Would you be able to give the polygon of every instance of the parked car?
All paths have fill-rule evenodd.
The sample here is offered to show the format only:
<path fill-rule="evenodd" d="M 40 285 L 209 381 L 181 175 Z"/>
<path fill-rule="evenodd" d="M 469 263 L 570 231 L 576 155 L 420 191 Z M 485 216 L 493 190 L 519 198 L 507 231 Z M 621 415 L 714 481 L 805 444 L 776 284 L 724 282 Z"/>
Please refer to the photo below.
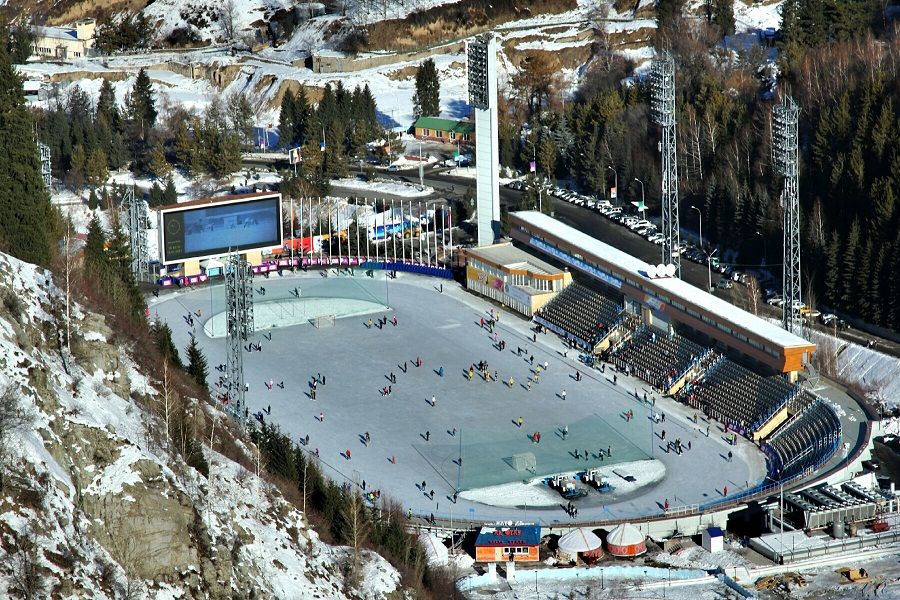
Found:
<path fill-rule="evenodd" d="M 776 306 L 781 307 L 784 301 L 783 297 L 779 294 L 775 294 L 767 299 L 766 303 L 772 306 Z"/>
<path fill-rule="evenodd" d="M 718 289 L 730 289 L 734 286 L 731 280 L 727 278 L 722 278 L 715 284 Z"/>
<path fill-rule="evenodd" d="M 651 226 L 653 224 L 645 219 L 640 219 L 628 225 L 629 228 L 633 230 L 643 227 Z"/>

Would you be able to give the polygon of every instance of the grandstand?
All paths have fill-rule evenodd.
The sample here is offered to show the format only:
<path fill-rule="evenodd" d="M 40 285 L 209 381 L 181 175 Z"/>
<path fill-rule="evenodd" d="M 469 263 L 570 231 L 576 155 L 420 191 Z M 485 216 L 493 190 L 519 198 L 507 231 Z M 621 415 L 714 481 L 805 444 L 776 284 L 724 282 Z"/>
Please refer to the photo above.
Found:
<path fill-rule="evenodd" d="M 666 393 L 671 393 L 672 389 L 677 388 L 684 378 L 694 370 L 712 351 L 676 333 L 671 335 L 640 325 L 628 340 L 613 352 L 611 360 L 621 370 L 626 370 L 647 382 L 653 387 Z"/>
<path fill-rule="evenodd" d="M 623 321 L 621 299 L 617 302 L 590 286 L 576 282 L 570 285 L 553 300 L 541 309 L 534 317 L 534 321 L 589 351 L 599 351 L 605 349 L 610 335 Z"/>
<path fill-rule="evenodd" d="M 760 369 L 782 374 L 794 381 L 815 350 L 815 345 L 804 339 L 676 278 L 650 276 L 657 271 L 651 265 L 544 214 L 533 211 L 509 213 L 510 234 L 513 239 L 583 273 L 596 283 L 623 297 L 623 307 L 628 315 L 658 329 L 670 331 L 676 328 L 687 328 L 710 340 L 710 345 L 718 345 L 742 355 L 747 362 L 755 363 Z"/>
<path fill-rule="evenodd" d="M 761 444 L 761 448 L 769 460 L 769 471 L 778 479 L 788 479 L 818 467 L 830 457 L 840 443 L 842 430 L 839 418 L 831 407 L 816 397 L 796 413 Z M 805 398 L 808 402 L 808 396 L 804 393 Z"/>
<path fill-rule="evenodd" d="M 680 396 L 681 400 L 720 422 L 726 423 L 736 431 L 755 440 L 761 439 L 786 420 L 788 403 L 797 398 L 801 388 L 778 377 L 763 377 L 723 357 L 719 357 L 702 375 L 685 386 Z"/>

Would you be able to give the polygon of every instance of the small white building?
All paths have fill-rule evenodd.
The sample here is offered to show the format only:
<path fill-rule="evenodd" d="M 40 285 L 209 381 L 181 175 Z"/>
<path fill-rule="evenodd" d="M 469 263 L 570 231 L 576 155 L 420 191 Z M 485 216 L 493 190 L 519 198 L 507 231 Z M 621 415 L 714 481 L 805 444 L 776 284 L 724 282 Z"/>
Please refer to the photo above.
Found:
<path fill-rule="evenodd" d="M 94 47 L 96 28 L 96 19 L 89 18 L 77 21 L 73 26 L 49 27 L 35 27 L 33 32 L 35 37 L 32 46 L 32 54 L 41 58 L 49 58 L 61 60 L 84 57 L 88 55 L 88 51 Z"/>
<path fill-rule="evenodd" d="M 724 535 L 722 530 L 717 527 L 710 527 L 702 531 L 702 547 L 706 550 L 711 553 L 722 551 L 724 550 Z"/>

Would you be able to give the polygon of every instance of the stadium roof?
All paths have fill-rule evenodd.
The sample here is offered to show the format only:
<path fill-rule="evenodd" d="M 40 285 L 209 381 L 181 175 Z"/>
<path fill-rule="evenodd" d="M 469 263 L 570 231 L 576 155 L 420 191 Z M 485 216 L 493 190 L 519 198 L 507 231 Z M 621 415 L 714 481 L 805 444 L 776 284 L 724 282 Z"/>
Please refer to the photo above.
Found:
<path fill-rule="evenodd" d="M 467 254 L 510 269 L 526 270 L 536 273 L 551 275 L 562 274 L 563 270 L 533 255 L 518 248 L 507 242 L 476 248 L 465 249 Z"/>
<path fill-rule="evenodd" d="M 664 291 L 673 299 L 689 305 L 695 306 L 719 317 L 724 321 L 751 331 L 772 343 L 786 348 L 811 346 L 811 342 L 791 333 L 772 323 L 756 316 L 678 278 L 651 278 L 647 276 L 647 270 L 651 265 L 555 219 L 536 211 L 524 211 L 512 213 L 521 221 L 554 236 L 565 240 L 592 255 L 605 260 L 637 276 Z"/>

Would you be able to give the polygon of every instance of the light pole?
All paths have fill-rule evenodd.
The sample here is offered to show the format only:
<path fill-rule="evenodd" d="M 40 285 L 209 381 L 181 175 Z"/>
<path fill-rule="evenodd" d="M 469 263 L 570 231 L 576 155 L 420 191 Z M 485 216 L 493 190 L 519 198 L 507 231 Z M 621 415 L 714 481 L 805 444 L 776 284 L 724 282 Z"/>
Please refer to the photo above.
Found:
<path fill-rule="evenodd" d="M 614 186 L 616 194 L 615 198 L 614 198 L 616 201 L 616 205 L 618 205 L 618 186 L 617 171 L 612 165 L 608 165 L 610 166 L 607 166 L 607 170 L 612 170 L 614 173 Z"/>
<path fill-rule="evenodd" d="M 699 226 L 699 230 L 700 246 L 701 250 L 703 250 L 707 257 L 708 271 L 708 291 L 712 291 L 711 276 L 711 260 L 712 254 L 708 253 L 704 248 L 702 234 L 702 212 L 697 207 L 692 205 L 690 208 L 698 212 Z"/>
<path fill-rule="evenodd" d="M 761 238 L 763 243 L 764 251 L 763 258 L 761 266 L 765 266 L 767 257 L 767 244 L 765 236 L 761 232 L 757 231 L 754 233 Z"/>
<path fill-rule="evenodd" d="M 645 217 L 645 213 L 646 209 L 645 205 L 644 182 L 635 176 L 634 180 L 641 184 L 641 207 L 640 211 L 643 219 Z M 671 262 L 670 258 L 668 262 Z"/>
<path fill-rule="evenodd" d="M 422 160 L 422 143 L 420 140 L 419 145 L 419 172 L 420 186 L 424 186 L 424 166 Z"/>

